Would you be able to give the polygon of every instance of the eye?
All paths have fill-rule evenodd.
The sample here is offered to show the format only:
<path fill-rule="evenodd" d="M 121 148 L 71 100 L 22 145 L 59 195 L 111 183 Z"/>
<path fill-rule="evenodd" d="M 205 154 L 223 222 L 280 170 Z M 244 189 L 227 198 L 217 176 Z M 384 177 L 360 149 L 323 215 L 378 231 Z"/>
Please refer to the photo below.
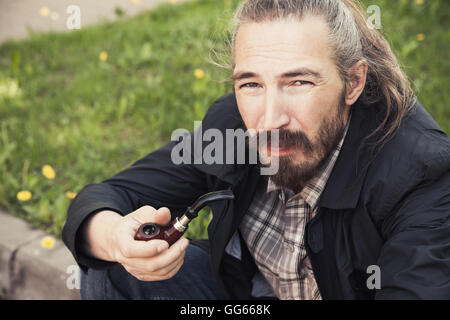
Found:
<path fill-rule="evenodd" d="M 309 81 L 299 80 L 297 80 L 292 83 L 295 86 L 313 85 L 313 83 Z"/>
<path fill-rule="evenodd" d="M 260 85 L 257 83 L 252 82 L 250 83 L 246 83 L 240 86 L 240 88 L 256 88 Z"/>

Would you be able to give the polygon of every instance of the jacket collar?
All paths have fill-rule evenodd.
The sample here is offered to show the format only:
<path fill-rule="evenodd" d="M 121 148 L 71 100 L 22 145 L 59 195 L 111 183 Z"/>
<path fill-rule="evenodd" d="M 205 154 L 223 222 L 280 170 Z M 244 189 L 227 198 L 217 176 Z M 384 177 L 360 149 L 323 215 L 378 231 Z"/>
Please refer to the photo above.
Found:
<path fill-rule="evenodd" d="M 318 206 L 334 209 L 351 209 L 356 207 L 369 164 L 374 157 L 374 146 L 377 136 L 374 136 L 364 142 L 364 138 L 376 129 L 378 122 L 375 110 L 375 106 L 369 107 L 365 107 L 357 103 L 352 106 L 352 115 L 348 132 L 343 145 L 341 151 L 326 185 Z"/>

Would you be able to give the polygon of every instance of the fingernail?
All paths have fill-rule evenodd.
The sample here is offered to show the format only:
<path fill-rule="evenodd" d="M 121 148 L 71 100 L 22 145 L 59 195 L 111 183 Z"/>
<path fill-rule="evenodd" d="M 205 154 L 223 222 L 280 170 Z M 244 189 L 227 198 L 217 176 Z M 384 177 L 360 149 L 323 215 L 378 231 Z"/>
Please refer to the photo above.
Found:
<path fill-rule="evenodd" d="M 157 212 L 168 211 L 170 214 L 170 212 L 169 208 L 165 207 L 160 207 L 162 208 L 159 208 Z"/>

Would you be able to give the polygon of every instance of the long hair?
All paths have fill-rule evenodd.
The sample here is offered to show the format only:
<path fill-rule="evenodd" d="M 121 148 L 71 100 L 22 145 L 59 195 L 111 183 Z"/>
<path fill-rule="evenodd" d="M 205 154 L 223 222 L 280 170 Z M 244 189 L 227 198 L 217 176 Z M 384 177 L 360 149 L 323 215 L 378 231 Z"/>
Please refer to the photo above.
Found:
<path fill-rule="evenodd" d="M 369 106 L 380 108 L 381 120 L 379 125 L 366 139 L 376 135 L 377 137 L 376 145 L 380 148 L 399 127 L 402 121 L 413 107 L 415 98 L 408 79 L 399 64 L 387 41 L 381 32 L 367 24 L 368 16 L 360 3 L 355 0 L 244 0 L 240 5 L 235 13 L 232 27 L 231 42 L 231 54 L 232 65 L 228 67 L 234 70 L 234 51 L 236 36 L 242 24 L 250 22 L 262 22 L 291 17 L 300 19 L 307 15 L 319 16 L 324 18 L 330 30 L 329 41 L 332 47 L 333 57 L 345 88 L 347 87 L 352 79 L 349 70 L 356 62 L 364 60 L 368 65 L 366 85 L 358 101 L 360 105 Z"/>

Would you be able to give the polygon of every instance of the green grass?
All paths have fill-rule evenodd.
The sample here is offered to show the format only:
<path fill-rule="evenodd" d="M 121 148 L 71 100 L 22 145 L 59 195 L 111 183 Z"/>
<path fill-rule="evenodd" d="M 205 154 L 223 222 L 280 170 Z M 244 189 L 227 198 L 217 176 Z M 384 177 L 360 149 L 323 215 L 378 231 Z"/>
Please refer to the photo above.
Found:
<path fill-rule="evenodd" d="M 202 119 L 207 109 L 214 100 L 231 90 L 231 83 L 223 81 L 229 74 L 208 62 L 211 47 L 221 50 L 229 18 L 238 1 L 201 0 L 177 5 L 161 5 L 156 10 L 134 17 L 62 34 L 31 35 L 30 40 L 4 43 L 0 48 L 0 205 L 12 213 L 25 218 L 36 226 L 59 236 L 66 217 L 66 211 L 70 201 L 65 195 L 66 191 L 78 192 L 84 185 L 106 179 L 170 140 L 171 132 L 177 128 L 193 129 L 193 121 Z M 363 3 L 380 5 L 383 29 L 413 83 L 420 100 L 448 135 L 450 131 L 450 111 L 448 93 L 450 68 L 448 56 L 450 35 L 448 21 L 449 3 L 445 0 L 425 0 L 422 6 L 413 1 L 370 0 Z M 205 215 L 190 226 L 190 236 L 203 237 L 209 217 Z M 41 168 L 46 164 L 51 165 L 56 171 L 56 178 L 50 181 L 42 175 Z M 22 190 L 32 191 L 32 199 L 23 203 L 17 199 L 17 193 Z M 205 77 L 199 80 L 193 76 L 196 68 L 204 69 Z M 100 62 L 99 53 L 106 51 L 109 59 Z M 425 37 L 422 42 L 416 38 L 421 32 Z"/>

